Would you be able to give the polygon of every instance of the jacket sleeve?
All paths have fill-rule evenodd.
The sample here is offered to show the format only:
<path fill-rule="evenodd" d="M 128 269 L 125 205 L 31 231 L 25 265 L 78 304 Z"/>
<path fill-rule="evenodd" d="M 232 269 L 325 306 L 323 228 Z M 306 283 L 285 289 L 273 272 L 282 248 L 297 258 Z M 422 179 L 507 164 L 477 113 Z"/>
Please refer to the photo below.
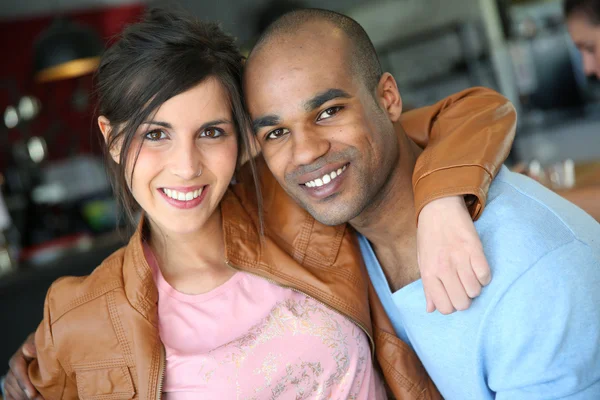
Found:
<path fill-rule="evenodd" d="M 433 105 L 404 113 L 401 122 L 409 137 L 425 150 L 417 160 L 413 176 L 413 185 L 415 200 L 415 207 L 417 218 L 424 205 L 438 198 L 457 195 L 469 196 L 473 200 L 467 204 L 473 219 L 477 219 L 483 210 L 490 184 L 508 155 L 514 139 L 516 124 L 516 110 L 506 98 L 492 90 L 484 88 L 471 88 L 448 97 Z"/>
<path fill-rule="evenodd" d="M 36 357 L 29 366 L 29 376 L 32 383 L 44 399 L 61 399 L 70 398 L 69 396 L 65 397 L 67 393 L 72 392 L 72 390 L 67 390 L 67 376 L 57 357 L 57 353 L 54 344 L 52 331 L 51 298 L 52 286 L 47 293 L 44 308 L 44 316 L 42 321 L 38 327 L 35 335 Z"/>

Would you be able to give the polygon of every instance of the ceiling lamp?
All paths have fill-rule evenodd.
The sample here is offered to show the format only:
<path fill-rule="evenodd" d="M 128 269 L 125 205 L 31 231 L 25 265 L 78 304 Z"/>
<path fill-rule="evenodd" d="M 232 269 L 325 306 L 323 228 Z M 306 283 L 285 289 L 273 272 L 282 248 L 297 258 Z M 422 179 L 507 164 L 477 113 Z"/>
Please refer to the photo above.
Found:
<path fill-rule="evenodd" d="M 101 54 L 104 48 L 102 40 L 94 30 L 61 17 L 54 20 L 50 27 L 39 36 L 34 46 L 34 77 L 37 82 L 48 82 L 78 77 L 91 73 L 98 67 Z"/>

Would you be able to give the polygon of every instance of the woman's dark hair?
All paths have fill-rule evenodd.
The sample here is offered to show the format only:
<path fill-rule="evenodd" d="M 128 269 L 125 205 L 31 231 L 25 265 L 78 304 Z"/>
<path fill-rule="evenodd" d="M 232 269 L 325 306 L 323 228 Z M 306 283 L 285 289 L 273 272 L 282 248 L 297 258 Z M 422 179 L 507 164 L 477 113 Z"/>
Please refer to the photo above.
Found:
<path fill-rule="evenodd" d="M 587 16 L 592 23 L 600 24 L 600 0 L 565 0 L 564 5 L 564 14 L 567 18 L 576 12 L 580 12 Z"/>
<path fill-rule="evenodd" d="M 243 157 L 245 153 L 255 154 L 254 143 L 248 137 L 249 120 L 243 105 L 242 90 L 242 79 L 243 57 L 235 45 L 233 38 L 222 31 L 217 24 L 199 21 L 182 13 L 156 9 L 150 9 L 143 20 L 126 28 L 117 40 L 103 55 L 96 76 L 96 81 L 99 104 L 98 112 L 109 120 L 112 128 L 106 142 L 105 153 L 107 166 L 113 187 L 120 205 L 131 223 L 135 221 L 135 212 L 139 206 L 128 189 L 125 173 L 131 146 L 137 129 L 162 104 L 171 98 L 188 90 L 209 78 L 217 79 L 228 95 L 240 147 L 239 156 Z M 256 184 L 257 180 L 256 169 L 253 158 L 249 157 L 252 174 Z M 110 153 L 119 150 L 119 163 L 113 160 Z M 260 213 L 260 194 L 256 185 Z M 135 153 L 134 168 L 140 148 Z"/>

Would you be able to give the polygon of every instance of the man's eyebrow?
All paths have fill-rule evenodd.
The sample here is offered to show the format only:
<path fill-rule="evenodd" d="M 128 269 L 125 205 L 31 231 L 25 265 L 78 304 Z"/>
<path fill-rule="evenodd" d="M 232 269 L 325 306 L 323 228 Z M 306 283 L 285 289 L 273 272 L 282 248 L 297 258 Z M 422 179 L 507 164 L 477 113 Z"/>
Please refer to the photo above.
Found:
<path fill-rule="evenodd" d="M 336 98 L 351 98 L 352 96 L 343 90 L 340 89 L 330 88 L 318 94 L 312 98 L 306 101 L 304 105 L 304 109 L 308 112 L 312 111 L 318 108 L 327 102 Z"/>
<path fill-rule="evenodd" d="M 252 121 L 252 127 L 254 132 L 256 133 L 260 129 L 264 127 L 268 127 L 277 125 L 280 123 L 280 119 L 278 116 L 274 115 L 266 115 L 257 118 Z"/>

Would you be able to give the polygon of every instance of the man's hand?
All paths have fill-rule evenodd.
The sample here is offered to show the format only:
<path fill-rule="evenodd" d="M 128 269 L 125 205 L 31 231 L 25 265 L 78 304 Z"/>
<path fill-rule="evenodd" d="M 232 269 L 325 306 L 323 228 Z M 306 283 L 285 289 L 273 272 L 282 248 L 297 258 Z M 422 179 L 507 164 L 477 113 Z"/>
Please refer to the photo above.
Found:
<path fill-rule="evenodd" d="M 36 350 L 33 332 L 16 353 L 11 358 L 9 362 L 10 370 L 5 379 L 4 386 L 6 396 L 5 400 L 25 400 L 30 399 L 43 400 L 30 381 L 28 373 L 28 365 L 36 357 Z"/>
<path fill-rule="evenodd" d="M 491 272 L 483 251 L 482 245 L 477 232 L 462 197 L 454 196 L 435 200 L 427 204 L 422 210 L 418 218 L 417 243 L 419 266 L 427 303 L 427 312 L 432 312 L 436 310 L 443 314 L 450 314 L 457 310 L 467 310 L 471 303 L 471 299 L 480 295 L 483 286 L 487 285 L 491 279 Z"/>

